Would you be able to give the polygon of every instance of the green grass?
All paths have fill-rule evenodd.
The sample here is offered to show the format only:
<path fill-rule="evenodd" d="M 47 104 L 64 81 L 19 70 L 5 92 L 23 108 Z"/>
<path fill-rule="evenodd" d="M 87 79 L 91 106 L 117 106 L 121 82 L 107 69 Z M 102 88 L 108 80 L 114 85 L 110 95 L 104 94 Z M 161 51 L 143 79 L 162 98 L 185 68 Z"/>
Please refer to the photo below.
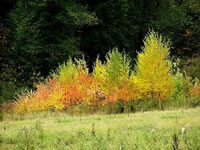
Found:
<path fill-rule="evenodd" d="M 140 112 L 133 114 L 123 114 L 101 115 L 102 114 L 85 116 L 70 116 L 64 113 L 57 113 L 51 114 L 47 112 L 43 113 L 24 115 L 14 115 L 10 118 L 9 115 L 3 117 L 5 118 L 0 123 L 0 150 L 8 149 L 25 150 L 68 150 L 66 149 L 73 150 L 124 150 L 141 150 L 179 150 L 200 150 L 200 108 L 196 108 L 194 109 L 175 110 L 165 111 Z M 182 128 L 186 129 L 182 134 Z"/>

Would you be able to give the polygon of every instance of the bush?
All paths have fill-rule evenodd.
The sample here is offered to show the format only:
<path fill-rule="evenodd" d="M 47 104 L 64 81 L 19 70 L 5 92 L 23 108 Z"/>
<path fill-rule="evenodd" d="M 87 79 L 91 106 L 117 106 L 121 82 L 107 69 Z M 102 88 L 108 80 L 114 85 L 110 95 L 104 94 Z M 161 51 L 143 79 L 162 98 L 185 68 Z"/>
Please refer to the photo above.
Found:
<path fill-rule="evenodd" d="M 196 97 L 193 97 L 189 98 L 189 101 L 192 107 L 195 107 L 200 106 L 200 96 Z"/>
<path fill-rule="evenodd" d="M 186 73 L 182 73 L 178 67 L 180 62 L 179 63 L 179 59 L 177 62 L 173 64 L 174 66 L 174 73 L 175 75 L 173 76 L 175 85 L 174 88 L 174 90 L 172 96 L 170 100 L 171 105 L 173 106 L 180 107 L 187 106 L 189 105 L 188 98 L 192 97 L 191 96 L 191 91 L 193 87 L 192 80 L 192 78 L 188 76 L 187 75 Z"/>
<path fill-rule="evenodd" d="M 13 99 L 18 95 L 20 94 L 23 89 L 22 87 L 18 87 L 18 85 L 14 82 L 9 82 L 3 81 L 1 82 L 0 83 L 0 104 L 4 103 L 5 102 L 9 101 Z"/>

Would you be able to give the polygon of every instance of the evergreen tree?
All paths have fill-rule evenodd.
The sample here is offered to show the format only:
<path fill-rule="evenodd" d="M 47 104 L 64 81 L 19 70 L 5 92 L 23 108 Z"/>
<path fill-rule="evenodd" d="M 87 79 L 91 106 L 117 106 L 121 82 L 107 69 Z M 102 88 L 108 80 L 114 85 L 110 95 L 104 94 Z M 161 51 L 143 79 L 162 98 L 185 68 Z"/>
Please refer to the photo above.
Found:
<path fill-rule="evenodd" d="M 44 76 L 49 74 L 50 70 L 55 69 L 58 65 L 58 63 L 62 63 L 67 60 L 69 56 L 72 56 L 82 54 L 79 50 L 79 32 L 84 25 L 90 26 L 96 24 L 97 24 L 97 19 L 94 13 L 90 13 L 86 8 L 76 1 L 72 0 L 65 1 L 65 0 L 54 1 L 50 0 L 43 1 L 34 1 L 18 0 L 15 8 L 10 15 L 10 19 L 12 30 L 12 54 L 9 60 L 10 66 L 17 69 L 20 73 L 18 80 L 22 80 L 29 81 L 35 76 L 39 73 Z"/>

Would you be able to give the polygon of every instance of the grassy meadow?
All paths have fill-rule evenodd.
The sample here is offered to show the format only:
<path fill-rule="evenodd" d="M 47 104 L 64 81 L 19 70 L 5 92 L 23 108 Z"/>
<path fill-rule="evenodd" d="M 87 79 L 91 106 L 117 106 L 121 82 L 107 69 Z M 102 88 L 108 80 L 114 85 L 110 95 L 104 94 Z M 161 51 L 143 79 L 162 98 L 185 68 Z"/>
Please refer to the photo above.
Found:
<path fill-rule="evenodd" d="M 200 81 L 196 79 L 195 80 L 180 72 L 177 64 L 172 62 L 169 58 L 169 43 L 163 39 L 160 35 L 153 31 L 145 36 L 143 52 L 138 54 L 138 59 L 134 71 L 131 67 L 131 61 L 125 53 L 122 53 L 116 48 L 106 54 L 106 62 L 102 62 L 98 57 L 96 60 L 94 70 L 90 74 L 85 58 L 72 60 L 72 58 L 62 65 L 43 82 L 36 84 L 35 90 L 25 91 L 13 101 L 3 103 L 0 107 L 0 150 L 95 150 L 200 150 Z"/>
<path fill-rule="evenodd" d="M 142 150 L 200 150 L 200 107 L 190 109 L 183 109 L 175 110 L 157 111 L 141 112 L 126 114 L 115 114 L 107 115 L 103 114 L 85 115 L 73 116 L 62 112 L 45 112 L 25 114 L 16 114 L 12 115 L 6 114 L 2 117 L 0 124 L 0 149 L 3 150 L 78 150 L 133 150 L 137 149 Z"/>

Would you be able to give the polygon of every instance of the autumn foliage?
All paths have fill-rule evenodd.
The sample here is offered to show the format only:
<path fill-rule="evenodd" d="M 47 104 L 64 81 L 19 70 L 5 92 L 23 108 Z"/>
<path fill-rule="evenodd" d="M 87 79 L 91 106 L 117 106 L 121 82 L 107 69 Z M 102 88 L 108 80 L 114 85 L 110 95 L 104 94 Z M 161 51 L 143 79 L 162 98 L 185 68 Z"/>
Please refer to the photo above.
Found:
<path fill-rule="evenodd" d="M 200 97 L 200 84 L 198 80 L 196 80 L 193 87 L 192 86 L 191 92 L 191 96 L 196 97 Z"/>
<path fill-rule="evenodd" d="M 107 53 L 105 62 L 100 61 L 98 57 L 95 63 L 93 72 L 89 73 L 85 59 L 77 59 L 73 62 L 71 58 L 64 64 L 59 66 L 57 70 L 44 82 L 37 85 L 37 91 L 30 91 L 19 96 L 15 104 L 15 111 L 20 112 L 25 112 L 53 110 L 53 111 L 60 110 L 66 110 L 80 104 L 85 104 L 95 110 L 108 105 L 117 103 L 119 101 L 126 103 L 133 101 L 141 100 L 145 98 L 159 101 L 160 105 L 163 100 L 168 100 L 173 95 L 174 89 L 174 78 L 171 72 L 171 62 L 169 59 L 169 44 L 163 38 L 153 31 L 145 36 L 143 51 L 138 54 L 138 58 L 135 70 L 131 70 L 131 59 L 124 53 L 119 52 L 117 48 Z M 200 96 L 200 88 L 199 84 L 195 84 L 191 92 L 192 96 Z"/>
<path fill-rule="evenodd" d="M 171 63 L 169 59 L 169 43 L 163 39 L 163 38 L 153 31 L 151 33 L 147 34 L 144 40 L 144 45 L 143 52 L 138 54 L 138 61 L 137 63 L 135 81 L 139 87 L 142 94 L 142 95 L 150 98 L 159 100 L 160 105 L 162 100 L 167 100 L 171 96 L 173 91 L 174 85 L 173 77 L 170 71 L 171 71 Z"/>

